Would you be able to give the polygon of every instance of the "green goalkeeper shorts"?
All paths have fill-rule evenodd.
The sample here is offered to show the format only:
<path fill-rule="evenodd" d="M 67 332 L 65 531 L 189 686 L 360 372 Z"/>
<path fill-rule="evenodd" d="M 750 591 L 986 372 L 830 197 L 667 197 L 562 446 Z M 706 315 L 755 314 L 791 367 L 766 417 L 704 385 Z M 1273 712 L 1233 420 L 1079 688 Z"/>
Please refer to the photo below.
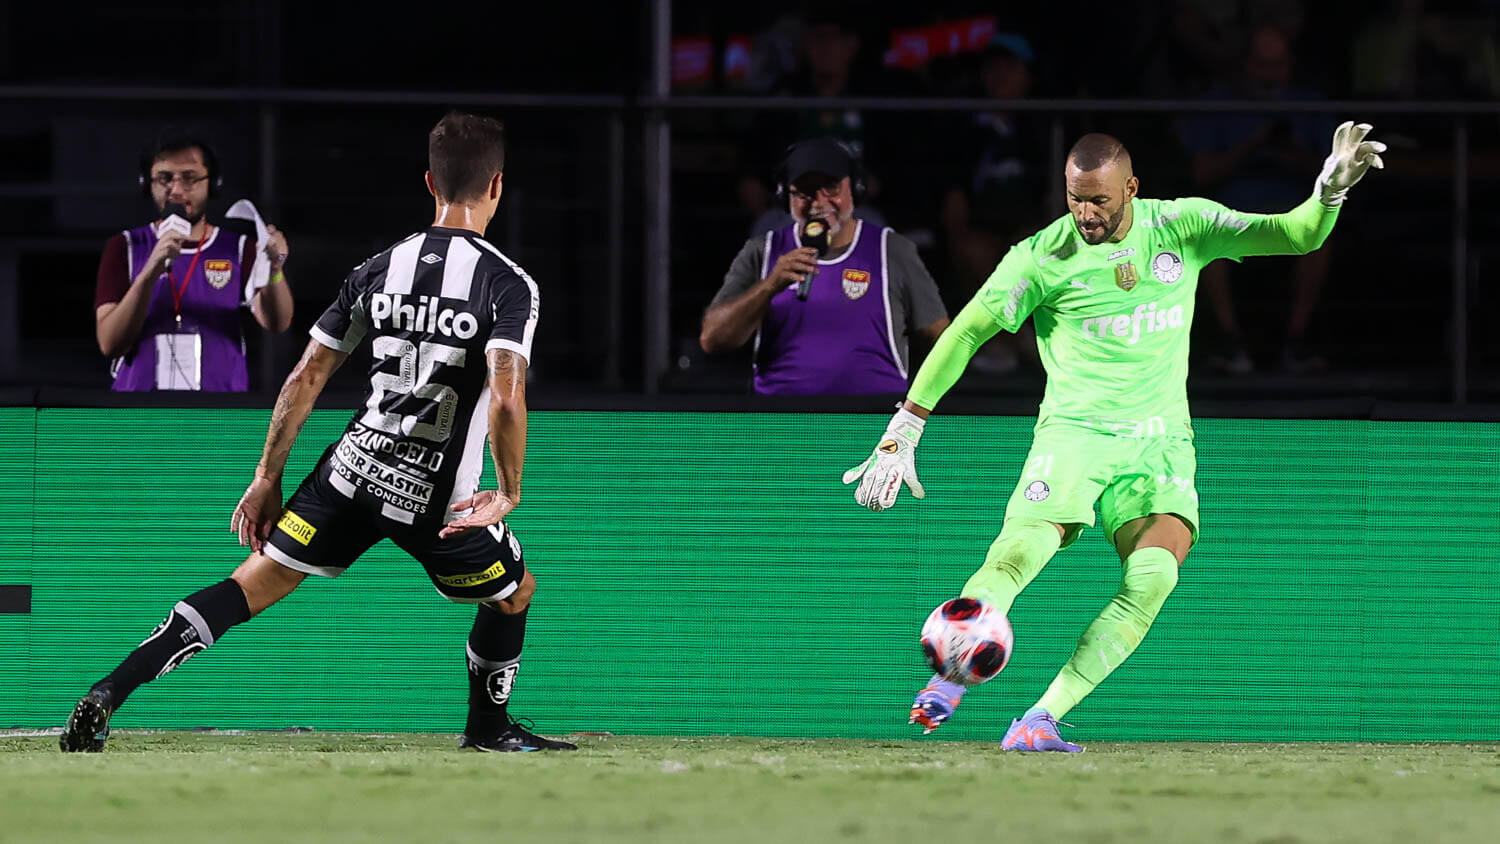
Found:
<path fill-rule="evenodd" d="M 1184 436 L 1122 437 L 1075 428 L 1052 427 L 1037 432 L 1018 483 L 1008 503 L 1005 518 L 1039 519 L 1061 524 L 1095 525 L 1095 502 L 1099 504 L 1106 538 L 1112 542 L 1115 531 L 1131 520 L 1153 514 L 1175 514 L 1187 522 L 1195 544 L 1199 534 L 1198 494 L 1195 487 L 1196 453 L 1192 440 Z M 1078 530 L 1065 537 L 1064 547 L 1076 539 Z"/>

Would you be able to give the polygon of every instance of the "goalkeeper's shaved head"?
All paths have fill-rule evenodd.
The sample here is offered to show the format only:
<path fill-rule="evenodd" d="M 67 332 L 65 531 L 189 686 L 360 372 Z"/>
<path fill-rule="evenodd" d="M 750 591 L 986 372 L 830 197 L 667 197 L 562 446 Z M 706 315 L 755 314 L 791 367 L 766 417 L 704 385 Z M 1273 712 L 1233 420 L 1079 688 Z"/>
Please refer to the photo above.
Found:
<path fill-rule="evenodd" d="M 1130 205 L 1140 185 L 1134 176 L 1130 156 L 1124 145 L 1115 137 L 1101 133 L 1091 133 L 1083 136 L 1074 144 L 1068 155 L 1065 171 L 1067 202 L 1079 233 L 1086 243 L 1097 244 L 1124 236 L 1132 219 Z"/>
<path fill-rule="evenodd" d="M 1131 167 L 1130 156 L 1123 143 L 1113 136 L 1102 133 L 1090 133 L 1081 137 L 1073 146 L 1068 155 L 1068 162 L 1077 166 L 1079 170 L 1088 172 L 1112 165 L 1123 165 L 1129 175 Z"/>

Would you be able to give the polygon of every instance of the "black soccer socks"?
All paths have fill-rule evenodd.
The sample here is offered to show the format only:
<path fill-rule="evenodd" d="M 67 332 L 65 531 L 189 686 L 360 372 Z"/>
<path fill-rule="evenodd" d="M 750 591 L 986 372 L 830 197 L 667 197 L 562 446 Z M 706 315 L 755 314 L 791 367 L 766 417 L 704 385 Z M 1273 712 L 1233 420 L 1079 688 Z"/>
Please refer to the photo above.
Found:
<path fill-rule="evenodd" d="M 225 579 L 178 602 L 163 622 L 112 672 L 94 687 L 108 686 L 116 708 L 139 686 L 165 675 L 194 655 L 210 646 L 230 628 L 248 620 L 250 612 L 243 590 L 233 579 Z"/>
<path fill-rule="evenodd" d="M 469 684 L 468 715 L 465 734 L 476 739 L 501 734 L 510 724 L 507 705 L 518 669 L 525 631 L 527 611 L 514 614 L 505 614 L 482 604 L 477 611 L 467 648 Z"/>

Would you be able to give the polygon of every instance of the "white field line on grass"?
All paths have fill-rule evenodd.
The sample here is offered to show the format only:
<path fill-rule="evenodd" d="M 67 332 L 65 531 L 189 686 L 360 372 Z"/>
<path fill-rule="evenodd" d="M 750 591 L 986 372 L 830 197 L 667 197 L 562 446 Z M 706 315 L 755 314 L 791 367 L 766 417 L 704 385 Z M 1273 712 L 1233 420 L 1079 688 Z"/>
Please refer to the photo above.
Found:
<path fill-rule="evenodd" d="M 194 730 L 115 729 L 111 729 L 111 736 L 129 735 L 134 736 L 143 736 L 170 733 L 187 733 L 199 735 L 228 736 L 289 734 L 310 734 L 318 731 L 249 730 L 231 729 Z M 37 730 L 0 730 L 0 739 L 58 736 L 63 732 L 61 726 Z M 325 735 L 353 738 L 386 739 L 398 738 L 395 734 L 359 734 L 330 732 Z"/>

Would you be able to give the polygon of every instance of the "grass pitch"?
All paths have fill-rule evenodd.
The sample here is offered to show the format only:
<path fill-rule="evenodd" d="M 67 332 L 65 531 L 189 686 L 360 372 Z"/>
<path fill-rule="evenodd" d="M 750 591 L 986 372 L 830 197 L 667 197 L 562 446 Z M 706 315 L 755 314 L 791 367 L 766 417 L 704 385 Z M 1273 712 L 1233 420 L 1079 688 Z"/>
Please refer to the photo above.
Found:
<path fill-rule="evenodd" d="M 1042 841 L 1053 842 L 1409 842 L 1490 841 L 1500 827 L 1500 745 L 1214 744 L 1094 744 L 1081 756 L 1003 754 L 995 744 L 936 741 L 886 742 L 719 737 L 693 738 L 582 736 L 577 754 L 482 754 L 457 751 L 455 736 L 429 735 L 116 733 L 104 755 L 60 755 L 55 735 L 0 735 L 0 841 L 359 841 L 730 842 Z"/>

